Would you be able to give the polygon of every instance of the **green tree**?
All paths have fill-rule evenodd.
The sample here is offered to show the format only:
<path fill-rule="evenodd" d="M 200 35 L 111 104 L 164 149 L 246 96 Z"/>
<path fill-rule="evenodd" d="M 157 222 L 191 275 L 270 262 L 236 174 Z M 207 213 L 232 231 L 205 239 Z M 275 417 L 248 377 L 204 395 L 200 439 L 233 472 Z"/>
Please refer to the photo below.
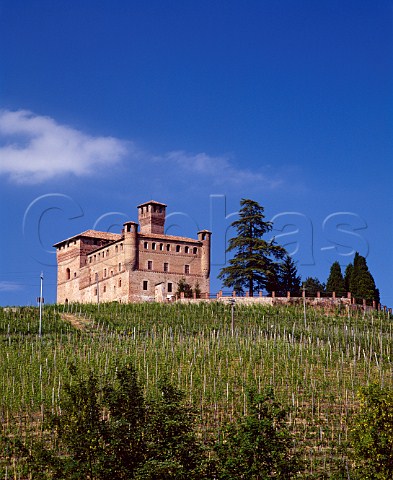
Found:
<path fill-rule="evenodd" d="M 161 399 L 149 401 L 145 399 L 133 368 L 127 365 L 118 369 L 114 380 L 104 379 L 91 372 L 86 380 L 75 372 L 73 383 L 66 386 L 62 395 L 60 411 L 50 416 L 44 426 L 44 433 L 51 441 L 35 439 L 30 446 L 21 438 L 2 439 L 3 452 L 11 459 L 19 458 L 25 465 L 25 473 L 32 478 L 46 479 L 89 480 L 127 480 L 206 479 L 209 464 L 202 441 L 198 439 L 195 428 L 195 413 L 182 403 L 183 396 L 168 382 L 161 382 Z"/>
<path fill-rule="evenodd" d="M 357 478 L 366 480 L 371 479 L 387 480 L 393 478 L 393 390 L 387 387 L 383 388 L 376 384 L 373 384 L 361 389 L 359 393 L 360 407 L 359 412 L 354 419 L 350 437 L 354 453 L 354 463 L 355 471 L 358 475 Z"/>
<path fill-rule="evenodd" d="M 263 394 L 257 394 L 254 388 L 248 391 L 247 414 L 239 422 L 229 425 L 222 435 L 216 447 L 218 459 L 218 480 L 225 480 L 244 479 L 251 480 L 259 480 L 273 478 L 291 479 L 302 469 L 299 453 L 293 453 L 293 438 L 287 428 L 286 421 L 288 413 L 275 398 L 272 388 L 268 388 Z"/>
<path fill-rule="evenodd" d="M 223 284 L 227 287 L 232 287 L 239 292 L 243 292 L 245 287 L 248 290 L 249 296 L 253 296 L 255 289 L 262 290 L 268 285 L 271 276 L 274 276 L 277 270 L 277 261 L 283 258 L 286 252 L 284 248 L 276 244 L 274 240 L 268 241 L 264 240 L 263 236 L 272 230 L 272 223 L 265 220 L 264 208 L 254 201 L 247 199 L 242 199 L 240 203 L 239 219 L 233 222 L 231 226 L 235 228 L 237 232 L 237 236 L 230 239 L 227 252 L 235 252 L 234 257 L 229 260 L 229 265 L 222 269 L 218 277 L 223 280 Z"/>
<path fill-rule="evenodd" d="M 334 292 L 340 297 L 346 294 L 345 284 L 341 269 L 339 262 L 336 261 L 332 264 L 326 286 L 326 290 L 330 295 Z"/>
<path fill-rule="evenodd" d="M 135 478 L 139 480 L 153 480 L 157 479 L 164 480 L 174 479 L 183 480 L 204 479 L 208 463 L 203 445 L 196 435 L 195 414 L 192 409 L 181 404 L 184 396 L 167 381 L 161 381 L 159 387 L 161 395 L 159 399 L 148 403 L 147 410 L 145 435 L 147 440 L 147 460 L 138 471 Z"/>
<path fill-rule="evenodd" d="M 279 266 L 278 272 L 279 288 L 279 295 L 285 296 L 289 290 L 292 296 L 299 296 L 301 288 L 301 278 L 298 274 L 295 262 L 292 259 L 289 255 L 285 255 L 283 262 Z"/>
<path fill-rule="evenodd" d="M 178 287 L 176 293 L 177 296 L 180 297 L 180 294 L 183 293 L 185 298 L 192 298 L 193 296 L 193 291 L 191 285 L 186 282 L 185 278 L 181 278 L 178 283 Z"/>
<path fill-rule="evenodd" d="M 303 284 L 304 289 L 305 288 L 306 292 L 306 296 L 312 297 L 316 297 L 319 291 L 322 295 L 325 291 L 325 285 L 319 281 L 319 279 L 315 277 L 314 278 L 310 277 L 307 277 Z"/>
<path fill-rule="evenodd" d="M 375 300 L 378 304 L 380 300 L 379 295 L 379 291 L 376 287 L 374 279 L 369 271 L 365 257 L 361 256 L 357 251 L 354 258 L 353 267 L 349 270 L 350 274 L 349 281 L 349 291 L 351 292 L 353 297 L 360 301 L 364 299 L 370 303 Z"/>
<path fill-rule="evenodd" d="M 346 292 L 350 292 L 350 286 L 351 278 L 353 270 L 353 264 L 351 263 L 349 264 L 348 264 L 345 270 L 344 279 L 345 288 Z"/>

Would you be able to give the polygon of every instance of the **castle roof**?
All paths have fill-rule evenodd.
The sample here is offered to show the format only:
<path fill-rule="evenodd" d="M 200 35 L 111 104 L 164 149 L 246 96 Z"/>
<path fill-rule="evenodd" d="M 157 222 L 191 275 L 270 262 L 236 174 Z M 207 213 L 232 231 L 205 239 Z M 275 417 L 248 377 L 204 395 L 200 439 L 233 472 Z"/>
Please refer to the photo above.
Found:
<path fill-rule="evenodd" d="M 177 236 L 168 235 L 164 234 L 146 233 L 140 233 L 139 232 L 138 237 L 142 239 L 146 238 L 147 239 L 157 240 L 170 241 L 176 241 L 190 243 L 199 243 L 201 242 L 197 239 L 187 237 Z"/>
<path fill-rule="evenodd" d="M 83 232 L 56 243 L 52 246 L 56 247 L 62 244 L 71 240 L 74 240 L 81 237 L 85 237 L 105 240 L 112 241 L 121 240 L 122 236 L 123 235 L 114 233 L 108 232 L 97 231 L 92 229 L 90 229 Z"/>
<path fill-rule="evenodd" d="M 150 201 L 145 202 L 137 206 L 137 208 L 148 205 L 153 204 L 165 207 L 167 207 L 167 205 L 163 203 L 153 200 L 150 200 Z"/>

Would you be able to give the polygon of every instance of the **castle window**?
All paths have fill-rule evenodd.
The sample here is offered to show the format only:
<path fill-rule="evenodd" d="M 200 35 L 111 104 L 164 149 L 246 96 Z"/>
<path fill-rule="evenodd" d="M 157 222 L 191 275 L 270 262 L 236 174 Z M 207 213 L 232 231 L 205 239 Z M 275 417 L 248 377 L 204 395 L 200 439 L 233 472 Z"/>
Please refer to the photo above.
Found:
<path fill-rule="evenodd" d="M 164 263 L 164 272 L 168 272 L 169 270 L 169 264 L 168 263 Z"/>
<path fill-rule="evenodd" d="M 116 245 L 115 247 L 115 251 L 117 254 L 118 250 L 118 245 Z"/>
<path fill-rule="evenodd" d="M 152 244 L 152 250 L 156 250 L 156 244 L 154 241 Z"/>
<path fill-rule="evenodd" d="M 197 254 L 198 249 L 196 248 L 198 247 L 194 247 L 193 250 L 193 254 Z"/>
<path fill-rule="evenodd" d="M 119 263 L 118 266 L 118 270 L 121 271 L 121 263 Z"/>
<path fill-rule="evenodd" d="M 189 274 L 190 272 L 190 266 L 189 265 L 185 265 L 185 274 Z"/>
<path fill-rule="evenodd" d="M 112 269 L 111 271 L 111 275 L 112 277 L 114 273 Z"/>
<path fill-rule="evenodd" d="M 93 262 L 92 261 L 92 257 L 89 258 L 89 263 Z"/>
<path fill-rule="evenodd" d="M 122 283 L 121 278 L 118 283 L 118 286 L 121 287 Z"/>
<path fill-rule="evenodd" d="M 95 288 L 94 293 L 95 296 L 97 296 L 97 288 Z"/>
<path fill-rule="evenodd" d="M 103 290 L 104 294 L 106 291 L 106 287 L 104 284 Z"/>
<path fill-rule="evenodd" d="M 147 263 L 147 266 L 148 270 L 152 270 L 153 266 L 153 263 L 150 259 Z"/>
<path fill-rule="evenodd" d="M 169 251 L 170 251 L 170 244 L 167 244 L 166 246 L 166 250 Z"/>
<path fill-rule="evenodd" d="M 106 252 L 106 255 L 108 258 L 109 254 L 109 248 Z"/>
<path fill-rule="evenodd" d="M 202 240 L 206 240 L 206 233 L 203 233 L 202 236 Z"/>
<path fill-rule="evenodd" d="M 168 293 L 172 293 L 172 289 L 173 285 L 170 281 L 167 286 L 167 291 Z"/>
<path fill-rule="evenodd" d="M 70 278 L 70 270 L 68 267 L 66 270 L 66 280 L 69 280 Z"/>
<path fill-rule="evenodd" d="M 121 243 L 120 246 L 120 250 L 123 251 L 123 243 Z"/>
<path fill-rule="evenodd" d="M 144 249 L 148 249 L 148 242 L 145 241 L 144 244 Z"/>
<path fill-rule="evenodd" d="M 185 248 L 185 253 L 189 254 L 187 253 L 189 253 L 189 248 L 187 245 Z"/>
<path fill-rule="evenodd" d="M 76 278 L 77 274 L 78 273 L 74 272 L 74 278 Z"/>
<path fill-rule="evenodd" d="M 176 252 L 180 252 L 181 250 L 181 249 L 180 245 L 176 245 Z"/>
<path fill-rule="evenodd" d="M 108 276 L 107 275 L 107 270 L 105 267 L 104 272 L 104 277 Z"/>
<path fill-rule="evenodd" d="M 164 247 L 164 246 L 161 242 L 159 246 L 160 251 L 163 251 Z"/>
<path fill-rule="evenodd" d="M 149 281 L 145 280 L 143 282 L 143 289 L 145 292 L 148 288 L 148 282 Z"/>

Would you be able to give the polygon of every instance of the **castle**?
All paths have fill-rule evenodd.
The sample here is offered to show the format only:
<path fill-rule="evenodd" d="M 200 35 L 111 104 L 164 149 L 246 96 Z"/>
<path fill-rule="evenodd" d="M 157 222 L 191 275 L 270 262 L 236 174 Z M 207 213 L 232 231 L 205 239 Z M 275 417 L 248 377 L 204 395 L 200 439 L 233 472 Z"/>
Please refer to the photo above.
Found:
<path fill-rule="evenodd" d="M 165 234 L 166 205 L 155 201 L 149 201 L 138 206 L 138 223 L 131 221 L 125 223 L 121 234 L 92 230 L 88 230 L 55 244 L 58 268 L 57 279 L 57 303 L 75 302 L 88 303 L 110 302 L 166 301 L 175 295 L 179 281 L 183 279 L 195 290 L 199 290 L 202 297 L 209 297 L 210 245 L 211 232 L 205 230 L 199 231 L 196 239 Z"/>

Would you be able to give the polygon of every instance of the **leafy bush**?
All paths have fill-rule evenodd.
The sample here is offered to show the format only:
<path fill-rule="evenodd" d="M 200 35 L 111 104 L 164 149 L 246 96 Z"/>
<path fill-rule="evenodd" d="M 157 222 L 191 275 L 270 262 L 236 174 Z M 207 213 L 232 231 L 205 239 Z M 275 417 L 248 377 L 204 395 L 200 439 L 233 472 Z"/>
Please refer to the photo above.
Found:
<path fill-rule="evenodd" d="M 354 454 L 355 471 L 359 474 L 358 478 L 365 479 L 374 479 L 387 480 L 393 478 L 393 390 L 389 388 L 381 388 L 378 384 L 373 384 L 360 390 L 359 394 L 360 400 L 360 410 L 354 419 L 351 437 Z"/>
<path fill-rule="evenodd" d="M 258 480 L 276 478 L 288 479 L 293 478 L 302 467 L 299 455 L 292 452 L 293 439 L 286 426 L 287 411 L 275 399 L 272 388 L 268 388 L 262 396 L 253 390 L 248 391 L 248 414 L 241 419 L 238 423 L 230 425 L 224 433 L 216 449 L 219 458 L 218 479 L 223 480 L 237 479 Z"/>

